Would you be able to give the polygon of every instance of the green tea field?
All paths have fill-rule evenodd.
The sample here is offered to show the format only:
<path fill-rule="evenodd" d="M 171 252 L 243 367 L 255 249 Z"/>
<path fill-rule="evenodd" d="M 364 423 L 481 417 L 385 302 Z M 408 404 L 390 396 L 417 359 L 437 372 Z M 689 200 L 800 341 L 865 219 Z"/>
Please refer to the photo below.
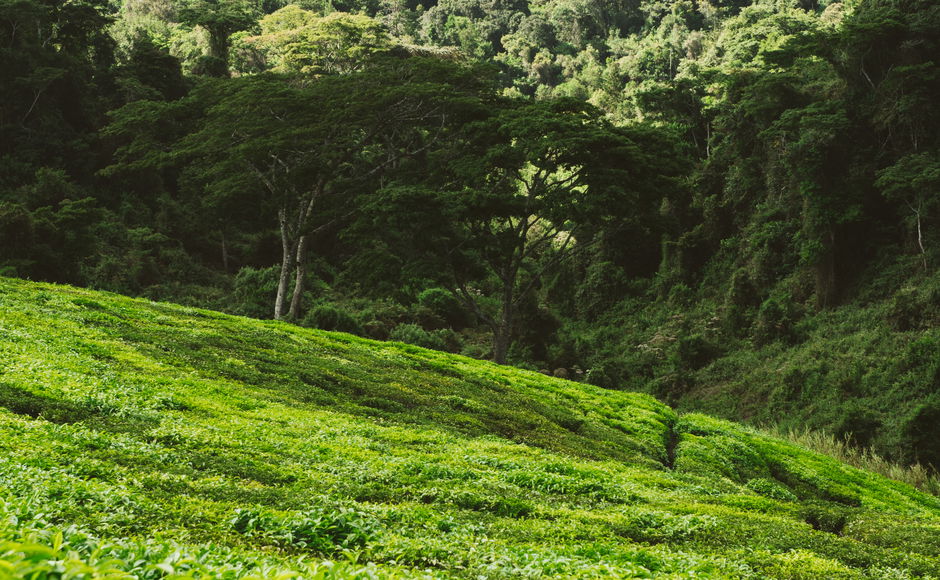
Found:
<path fill-rule="evenodd" d="M 0 579 L 318 578 L 857 578 L 886 579 L 940 578 L 940 499 L 741 426 L 696 414 L 680 415 L 649 396 L 594 387 L 424 349 L 66 287 L 0 278 Z"/>

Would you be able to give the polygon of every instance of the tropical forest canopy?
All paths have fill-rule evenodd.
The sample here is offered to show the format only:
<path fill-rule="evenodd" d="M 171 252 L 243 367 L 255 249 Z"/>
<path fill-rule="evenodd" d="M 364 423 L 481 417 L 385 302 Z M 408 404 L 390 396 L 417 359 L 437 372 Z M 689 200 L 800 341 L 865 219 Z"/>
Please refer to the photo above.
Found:
<path fill-rule="evenodd" d="M 776 1 L 474 0 L 305 0 L 293 5 L 274 0 L 0 0 L 0 274 L 87 286 L 426 346 L 549 372 L 615 389 L 644 390 L 680 407 L 758 421 L 824 429 L 902 461 L 940 464 L 940 106 L 940 5 L 929 0 Z"/>

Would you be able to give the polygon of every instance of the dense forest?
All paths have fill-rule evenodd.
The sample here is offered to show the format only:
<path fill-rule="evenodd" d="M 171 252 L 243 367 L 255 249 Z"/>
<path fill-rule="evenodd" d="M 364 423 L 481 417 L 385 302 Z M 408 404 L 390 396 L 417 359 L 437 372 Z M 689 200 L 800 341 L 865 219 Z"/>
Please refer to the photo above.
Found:
<path fill-rule="evenodd" d="M 898 460 L 940 465 L 940 111 L 940 5 L 930 0 L 785 1 L 685 0 L 308 0 L 286 5 L 279 0 L 0 0 L 0 275 L 68 283 L 462 353 L 617 389 L 646 391 L 674 405 L 750 421 L 825 430 Z"/>

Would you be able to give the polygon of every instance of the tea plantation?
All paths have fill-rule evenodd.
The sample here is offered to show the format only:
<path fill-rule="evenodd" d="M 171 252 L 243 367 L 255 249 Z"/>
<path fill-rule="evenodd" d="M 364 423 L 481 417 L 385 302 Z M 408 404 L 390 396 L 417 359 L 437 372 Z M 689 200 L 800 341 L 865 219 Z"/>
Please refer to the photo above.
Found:
<path fill-rule="evenodd" d="M 395 343 L 385 343 L 60 286 L 0 278 L 0 579 L 355 578 L 940 578 L 940 499 L 734 424 L 695 414 L 681 416 L 648 396 L 598 388 Z"/>

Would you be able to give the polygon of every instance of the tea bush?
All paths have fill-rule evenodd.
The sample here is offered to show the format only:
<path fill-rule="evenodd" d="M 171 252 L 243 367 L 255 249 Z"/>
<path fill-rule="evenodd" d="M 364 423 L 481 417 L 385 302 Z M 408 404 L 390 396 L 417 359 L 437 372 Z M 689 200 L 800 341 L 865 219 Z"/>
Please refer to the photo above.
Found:
<path fill-rule="evenodd" d="M 379 524 L 370 517 L 351 508 L 343 508 L 331 509 L 316 507 L 299 512 L 282 515 L 278 515 L 248 508 L 238 508 L 229 522 L 235 531 L 263 541 L 298 550 L 330 555 L 340 551 L 361 548 L 375 537 L 379 529 Z"/>

